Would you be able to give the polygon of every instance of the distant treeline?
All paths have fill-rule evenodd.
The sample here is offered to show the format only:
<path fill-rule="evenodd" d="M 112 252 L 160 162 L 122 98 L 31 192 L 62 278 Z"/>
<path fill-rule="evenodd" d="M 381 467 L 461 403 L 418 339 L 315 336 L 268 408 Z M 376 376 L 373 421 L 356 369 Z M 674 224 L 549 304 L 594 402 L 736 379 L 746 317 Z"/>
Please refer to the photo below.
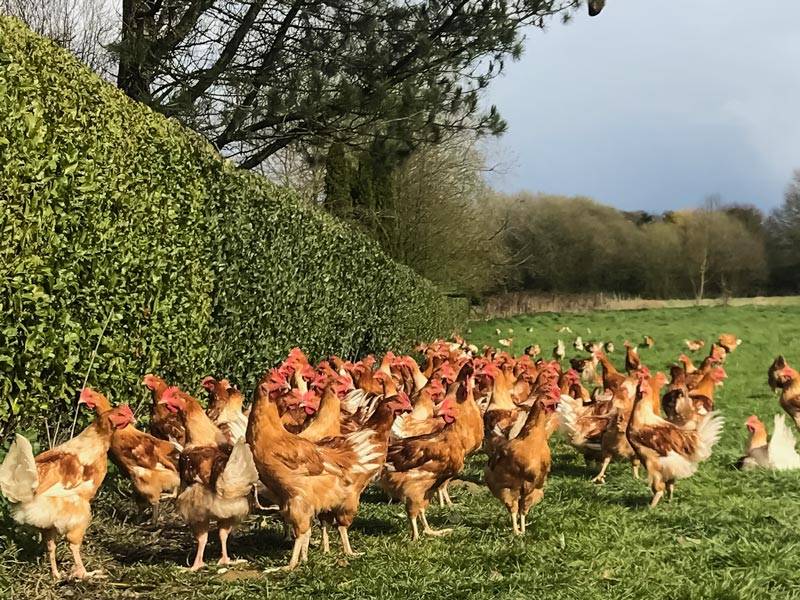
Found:
<path fill-rule="evenodd" d="M 701 208 L 656 214 L 641 212 L 623 212 L 588 199 L 525 193 L 497 198 L 497 212 L 505 221 L 504 238 L 509 264 L 503 285 L 504 291 L 532 290 L 565 293 L 603 291 L 662 298 L 724 296 L 767 294 L 790 294 L 800 292 L 800 174 L 799 170 L 786 190 L 783 205 L 768 215 L 751 205 L 724 205 L 719 197 L 709 197 Z"/>

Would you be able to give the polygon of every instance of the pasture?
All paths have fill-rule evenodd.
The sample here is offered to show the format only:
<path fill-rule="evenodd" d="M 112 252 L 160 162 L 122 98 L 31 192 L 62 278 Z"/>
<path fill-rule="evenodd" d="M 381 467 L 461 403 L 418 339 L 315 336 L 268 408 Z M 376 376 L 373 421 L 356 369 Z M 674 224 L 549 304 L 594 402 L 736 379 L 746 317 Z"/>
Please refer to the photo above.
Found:
<path fill-rule="evenodd" d="M 345 561 L 335 539 L 331 555 L 320 554 L 318 532 L 313 535 L 310 562 L 289 574 L 263 574 L 265 568 L 284 564 L 292 544 L 283 539 L 277 518 L 253 515 L 230 541 L 231 553 L 249 562 L 221 573 L 212 563 L 220 551 L 214 535 L 206 557 L 212 565 L 196 575 L 182 570 L 195 551 L 191 535 L 169 508 L 158 531 L 143 521 L 124 481 L 109 477 L 94 505 L 95 517 L 83 547 L 88 569 L 104 568 L 107 580 L 52 583 L 37 536 L 22 531 L 0 514 L 0 597 L 7 598 L 346 598 L 500 597 L 505 598 L 794 598 L 800 586 L 796 557 L 800 551 L 799 473 L 737 472 L 732 466 L 742 451 L 747 432 L 742 424 L 748 415 L 757 413 L 771 429 L 772 416 L 781 410 L 766 384 L 766 369 L 775 355 L 782 352 L 793 366 L 800 358 L 800 306 L 740 306 L 736 307 L 690 308 L 561 315 L 550 314 L 473 323 L 465 337 L 476 345 L 497 344 L 498 337 L 514 339 L 512 350 L 518 354 L 530 343 L 539 343 L 547 357 L 559 337 L 567 344 L 567 357 L 577 354 L 570 345 L 576 334 L 587 340 L 613 340 L 617 350 L 609 357 L 621 368 L 625 338 L 638 342 L 645 333 L 657 341 L 653 349 L 640 349 L 641 360 L 653 370 L 662 370 L 684 350 L 683 338 L 715 338 L 721 332 L 733 332 L 745 341 L 725 364 L 729 377 L 715 399 L 726 420 L 724 434 L 713 455 L 690 480 L 678 482 L 674 502 L 647 509 L 650 493 L 645 482 L 632 479 L 628 464 L 611 464 L 605 486 L 590 483 L 594 471 L 555 434 L 552 439 L 553 467 L 543 502 L 532 511 L 527 536 L 513 539 L 507 513 L 482 484 L 483 456 L 473 457 L 460 485 L 450 487 L 456 507 L 429 510 L 431 525 L 454 527 L 452 535 L 410 543 L 403 507 L 386 503 L 379 491 L 370 488 L 362 499 L 361 511 L 350 533 L 353 546 L 364 555 Z M 70 561 L 65 545 L 59 545 L 59 561 Z M 573 333 L 557 333 L 561 326 L 571 327 Z"/>

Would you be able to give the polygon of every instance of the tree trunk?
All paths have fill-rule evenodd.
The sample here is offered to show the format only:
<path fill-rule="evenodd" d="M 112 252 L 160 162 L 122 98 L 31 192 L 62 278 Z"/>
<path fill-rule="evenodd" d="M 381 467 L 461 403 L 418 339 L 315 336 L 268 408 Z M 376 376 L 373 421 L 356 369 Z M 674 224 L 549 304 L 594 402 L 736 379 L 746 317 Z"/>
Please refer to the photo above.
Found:
<path fill-rule="evenodd" d="M 146 21 L 149 13 L 147 4 L 139 0 L 123 0 L 122 15 L 121 42 L 119 46 L 119 62 L 117 80 L 117 87 L 134 100 L 146 103 L 150 100 L 150 82 L 145 72 L 144 66 L 148 43 L 145 33 Z"/>
<path fill-rule="evenodd" d="M 698 305 L 703 300 L 706 281 L 707 272 L 708 264 L 708 254 L 707 249 L 704 255 L 703 260 L 700 267 L 700 274 L 699 288 L 697 298 Z"/>

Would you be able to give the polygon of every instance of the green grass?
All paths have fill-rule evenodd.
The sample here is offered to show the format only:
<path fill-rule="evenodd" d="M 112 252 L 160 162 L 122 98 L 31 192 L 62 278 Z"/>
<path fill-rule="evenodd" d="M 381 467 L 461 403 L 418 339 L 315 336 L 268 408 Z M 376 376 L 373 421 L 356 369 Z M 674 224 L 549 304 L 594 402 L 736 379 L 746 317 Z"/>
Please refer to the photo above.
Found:
<path fill-rule="evenodd" d="M 769 422 L 780 409 L 766 384 L 766 369 L 776 353 L 784 352 L 789 360 L 800 360 L 800 307 L 744 307 L 652 310 L 524 317 L 473 324 L 468 338 L 479 345 L 496 342 L 495 328 L 513 328 L 516 352 L 535 340 L 549 353 L 559 335 L 571 343 L 572 335 L 555 332 L 563 324 L 587 339 L 613 340 L 620 349 L 625 338 L 638 341 L 644 333 L 655 337 L 656 347 L 640 350 L 643 363 L 661 370 L 682 351 L 684 337 L 711 339 L 724 330 L 741 336 L 745 343 L 726 363 L 729 378 L 716 399 L 727 420 L 724 435 L 713 456 L 692 479 L 678 483 L 675 500 L 650 511 L 646 507 L 650 494 L 646 484 L 632 479 L 628 465 L 612 464 L 604 487 L 589 483 L 592 474 L 573 450 L 554 438 L 554 465 L 543 503 L 533 511 L 528 536 L 518 540 L 511 537 L 507 514 L 485 488 L 454 491 L 455 509 L 431 509 L 431 524 L 455 526 L 452 536 L 410 543 L 402 508 L 386 504 L 378 493 L 368 490 L 350 539 L 363 556 L 346 562 L 338 552 L 323 557 L 313 545 L 310 562 L 289 575 L 262 574 L 262 569 L 286 562 L 290 548 L 276 521 L 253 517 L 231 542 L 232 553 L 251 562 L 221 576 L 213 567 L 198 575 L 179 571 L 177 565 L 186 564 L 194 546 L 186 529 L 173 518 L 160 533 L 125 522 L 138 519 L 134 504 L 112 485 L 105 487 L 95 506 L 96 518 L 84 544 L 87 567 L 106 569 L 110 579 L 97 583 L 51 583 L 35 537 L 0 523 L 0 544 L 10 544 L 0 552 L 0 598 L 110 597 L 176 598 L 361 598 L 486 597 L 523 598 L 779 598 L 800 596 L 800 536 L 799 473 L 737 472 L 731 466 L 739 456 L 745 439 L 744 419 L 753 412 Z M 480 483 L 483 459 L 480 455 L 471 460 L 465 479 Z M 63 546 L 58 555 L 68 569 L 72 565 Z M 209 559 L 219 556 L 215 540 L 207 550 Z M 619 349 L 612 358 L 621 364 Z"/>

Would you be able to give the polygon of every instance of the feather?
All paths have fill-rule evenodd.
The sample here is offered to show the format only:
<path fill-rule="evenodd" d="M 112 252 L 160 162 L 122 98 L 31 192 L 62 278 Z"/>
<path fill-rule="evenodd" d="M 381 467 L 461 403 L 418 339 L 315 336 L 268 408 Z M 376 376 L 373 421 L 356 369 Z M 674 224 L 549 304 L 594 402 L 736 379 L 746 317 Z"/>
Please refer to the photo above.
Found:
<path fill-rule="evenodd" d="M 0 490 L 11 503 L 29 502 L 34 499 L 35 492 L 39 485 L 38 472 L 31 444 L 24 436 L 17 434 L 15 440 L 12 444 L 0 468 Z"/>
<path fill-rule="evenodd" d="M 218 494 L 224 498 L 233 499 L 248 495 L 250 491 L 259 480 L 252 453 L 250 448 L 243 439 L 239 439 L 234 445 L 229 458 L 224 469 L 217 482 L 216 489 Z"/>
<path fill-rule="evenodd" d="M 768 446 L 768 455 L 770 467 L 777 470 L 783 470 L 796 469 L 800 468 L 800 457 L 795 448 L 795 439 L 793 434 L 790 429 L 786 427 L 784 415 L 779 414 L 774 416 L 774 429 L 773 434 Z"/>
<path fill-rule="evenodd" d="M 698 446 L 692 458 L 697 461 L 703 461 L 708 459 L 711 455 L 712 448 L 720 438 L 724 424 L 724 420 L 718 412 L 712 412 L 704 415 L 697 427 L 698 439 Z"/>

